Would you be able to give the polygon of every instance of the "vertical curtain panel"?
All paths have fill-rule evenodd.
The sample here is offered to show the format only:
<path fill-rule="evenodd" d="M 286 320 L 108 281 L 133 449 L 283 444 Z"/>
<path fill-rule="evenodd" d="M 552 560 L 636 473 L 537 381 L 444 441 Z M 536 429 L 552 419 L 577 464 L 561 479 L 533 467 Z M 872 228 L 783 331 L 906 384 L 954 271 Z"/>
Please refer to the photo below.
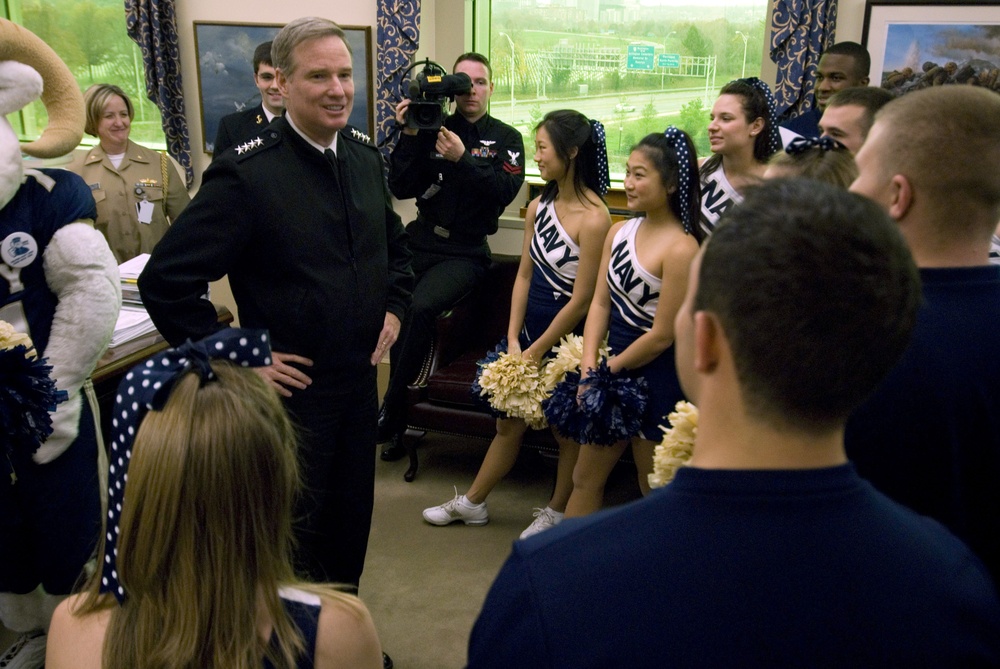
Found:
<path fill-rule="evenodd" d="M 376 141 L 386 159 L 386 165 L 395 141 L 389 141 L 395 126 L 395 106 L 399 99 L 403 75 L 418 48 L 419 36 L 420 0 L 378 0 L 377 17 L 377 64 Z"/>
<path fill-rule="evenodd" d="M 184 168 L 188 187 L 194 184 L 189 135 L 186 121 L 174 0 L 124 0 L 128 36 L 140 47 L 144 64 L 147 97 L 159 108 L 162 116 L 162 126 L 165 133 L 168 153 L 177 159 Z"/>
<path fill-rule="evenodd" d="M 774 91 L 778 114 L 787 119 L 808 111 L 815 106 L 814 94 L 815 78 L 819 58 L 823 51 L 834 43 L 837 14 L 837 0 L 776 0 L 772 15 L 770 47 L 770 57 L 777 66 L 777 79 Z"/>

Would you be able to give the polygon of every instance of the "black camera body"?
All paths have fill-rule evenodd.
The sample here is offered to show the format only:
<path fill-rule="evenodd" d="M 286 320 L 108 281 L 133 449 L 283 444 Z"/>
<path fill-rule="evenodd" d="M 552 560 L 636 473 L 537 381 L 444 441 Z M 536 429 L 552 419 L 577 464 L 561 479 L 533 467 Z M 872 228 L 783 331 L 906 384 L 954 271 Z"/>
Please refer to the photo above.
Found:
<path fill-rule="evenodd" d="M 425 68 L 410 81 L 408 97 L 411 101 L 407 109 L 406 126 L 414 129 L 435 131 L 439 130 L 448 114 L 448 104 L 455 96 L 469 93 L 472 86 L 471 78 L 465 73 L 449 74 L 439 65 L 428 59 L 422 62 Z"/>

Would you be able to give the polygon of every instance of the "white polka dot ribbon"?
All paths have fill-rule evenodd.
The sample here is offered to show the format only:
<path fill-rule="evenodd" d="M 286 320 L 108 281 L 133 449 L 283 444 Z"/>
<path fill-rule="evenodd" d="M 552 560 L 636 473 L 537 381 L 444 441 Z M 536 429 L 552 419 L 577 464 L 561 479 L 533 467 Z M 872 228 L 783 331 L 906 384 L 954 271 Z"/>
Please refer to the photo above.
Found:
<path fill-rule="evenodd" d="M 775 153 L 781 149 L 781 145 L 780 132 L 778 128 L 776 102 L 772 92 L 767 83 L 756 77 L 749 77 L 741 80 L 757 89 L 764 95 L 769 110 L 768 127 L 768 145 L 769 155 Z"/>
<path fill-rule="evenodd" d="M 600 195 L 604 196 L 607 192 L 610 185 L 609 168 L 606 145 L 606 133 L 603 124 L 599 121 L 591 119 L 590 121 L 592 129 L 592 135 L 591 137 L 596 149 L 596 158 L 598 178 L 600 179 Z"/>
<path fill-rule="evenodd" d="M 694 219 L 692 221 L 692 211 L 697 210 L 692 205 L 692 201 L 698 199 L 698 191 L 691 186 L 697 183 L 698 178 L 696 162 L 693 158 L 689 149 L 689 138 L 686 133 L 675 126 L 671 125 L 664 132 L 665 137 L 669 141 L 677 156 L 677 163 L 678 185 L 677 194 L 681 201 L 680 211 L 682 212 L 681 220 L 684 230 L 688 234 L 693 234 Z"/>
<path fill-rule="evenodd" d="M 112 439 L 109 458 L 108 512 L 100 592 L 113 594 L 120 603 L 125 601 L 126 593 L 119 581 L 116 564 L 120 517 L 133 441 L 146 411 L 163 409 L 176 381 L 190 370 L 199 374 L 202 386 L 216 378 L 210 366 L 210 360 L 227 360 L 242 367 L 260 367 L 272 364 L 269 334 L 266 330 L 226 328 L 198 342 L 188 341 L 175 349 L 170 349 L 153 357 L 129 371 L 119 386 L 112 416 Z"/>

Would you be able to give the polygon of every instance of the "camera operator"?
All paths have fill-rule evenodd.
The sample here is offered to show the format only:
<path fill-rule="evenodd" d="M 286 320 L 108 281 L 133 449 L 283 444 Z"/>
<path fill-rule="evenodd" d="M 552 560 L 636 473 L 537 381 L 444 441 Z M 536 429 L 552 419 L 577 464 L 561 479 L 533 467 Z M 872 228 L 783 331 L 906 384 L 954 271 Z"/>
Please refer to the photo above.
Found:
<path fill-rule="evenodd" d="M 419 130 L 407 126 L 407 112 L 412 100 L 403 100 L 396 109 L 396 119 L 404 128 L 391 157 L 389 187 L 397 199 L 417 198 L 418 218 L 407 226 L 416 280 L 411 309 L 404 320 L 398 340 L 391 350 L 391 376 L 379 418 L 379 441 L 392 441 L 382 453 L 383 460 L 395 460 L 405 455 L 399 438 L 405 427 L 405 387 L 417 377 L 423 357 L 432 340 L 436 317 L 470 292 L 483 277 L 491 259 L 487 236 L 497 231 L 499 215 L 518 193 L 523 181 L 524 146 L 520 132 L 487 114 L 487 106 L 493 90 L 492 73 L 488 59 L 479 53 L 465 53 L 458 58 L 452 71 L 468 75 L 473 85 L 468 93 L 455 95 L 456 113 L 447 117 L 439 130 Z"/>

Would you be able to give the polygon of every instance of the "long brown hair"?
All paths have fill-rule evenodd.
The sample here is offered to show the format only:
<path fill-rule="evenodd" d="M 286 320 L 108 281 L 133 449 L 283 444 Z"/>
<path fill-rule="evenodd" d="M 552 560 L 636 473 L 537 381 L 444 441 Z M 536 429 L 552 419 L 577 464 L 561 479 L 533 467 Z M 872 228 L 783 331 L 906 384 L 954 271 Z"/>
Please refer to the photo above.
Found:
<path fill-rule="evenodd" d="M 304 646 L 301 637 L 280 602 L 279 586 L 296 582 L 291 565 L 293 503 L 299 487 L 294 429 L 277 395 L 254 372 L 223 362 L 211 363 L 217 379 L 203 384 L 197 374 L 189 373 L 177 381 L 162 411 L 150 411 L 142 422 L 135 439 L 121 516 L 117 566 L 128 598 L 120 608 L 111 597 L 99 595 L 96 577 L 77 614 L 112 608 L 101 661 L 104 669 L 174 669 L 178 668 L 259 669 L 264 655 L 277 667 L 293 667 Z M 278 644 L 272 646 L 258 636 L 258 607 L 265 608 Z"/>

